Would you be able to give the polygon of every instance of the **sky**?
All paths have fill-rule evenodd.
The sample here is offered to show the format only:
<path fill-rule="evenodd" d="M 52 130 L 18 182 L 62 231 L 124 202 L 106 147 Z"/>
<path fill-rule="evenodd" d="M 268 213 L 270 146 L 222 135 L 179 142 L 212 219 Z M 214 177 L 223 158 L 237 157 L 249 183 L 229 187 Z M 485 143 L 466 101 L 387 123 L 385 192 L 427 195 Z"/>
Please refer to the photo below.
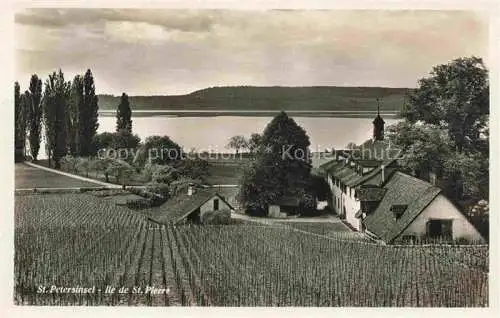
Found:
<path fill-rule="evenodd" d="M 446 63 L 455 58 L 474 55 L 483 58 L 488 66 L 488 19 L 486 14 L 472 11 L 362 10 L 252 10 L 106 9 L 65 9 L 46 8 L 19 10 L 15 16 L 15 40 L 16 78 L 24 90 L 28 87 L 30 75 L 36 73 L 44 79 L 55 70 L 61 68 L 67 81 L 90 68 L 94 75 L 97 93 L 119 95 L 124 91 L 129 95 L 170 95 L 183 94 L 208 87 L 249 85 L 260 86 L 357 86 L 416 87 L 418 79 L 427 76 L 433 66 Z"/>

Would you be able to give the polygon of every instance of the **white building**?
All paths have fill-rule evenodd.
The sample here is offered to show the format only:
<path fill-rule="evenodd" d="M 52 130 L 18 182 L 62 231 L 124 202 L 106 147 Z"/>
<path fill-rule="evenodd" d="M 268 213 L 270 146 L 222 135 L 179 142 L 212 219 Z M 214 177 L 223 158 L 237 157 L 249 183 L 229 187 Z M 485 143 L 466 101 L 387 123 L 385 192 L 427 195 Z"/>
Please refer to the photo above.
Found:
<path fill-rule="evenodd" d="M 399 153 L 398 149 L 391 148 L 390 144 L 384 140 L 384 122 L 379 113 L 373 122 L 374 127 L 373 138 L 358 146 L 352 149 L 335 151 L 335 159 L 325 164 L 320 167 L 325 174 L 332 193 L 332 201 L 330 204 L 333 210 L 351 226 L 357 230 L 362 230 L 362 225 L 356 214 L 361 208 L 360 202 L 357 196 L 357 189 L 362 185 L 382 185 L 396 169 L 396 160 Z"/>
<path fill-rule="evenodd" d="M 360 191 L 362 209 L 358 215 L 366 232 L 389 243 L 413 240 L 422 240 L 436 238 L 448 240 L 464 239 L 471 242 L 484 243 L 484 238 L 455 205 L 443 195 L 441 189 L 427 182 L 397 171 L 382 188 L 366 188 Z M 373 192 L 378 190 L 378 194 Z M 376 203 L 370 205 L 370 202 Z"/>
<path fill-rule="evenodd" d="M 319 167 L 326 177 L 332 194 L 330 206 L 346 223 L 356 230 L 365 232 L 388 243 L 392 243 L 400 241 L 440 237 L 447 239 L 466 239 L 470 241 L 483 242 L 483 237 L 455 205 L 443 195 L 441 189 L 428 182 L 421 180 L 398 171 L 397 162 L 400 152 L 384 140 L 384 121 L 378 114 L 373 122 L 374 126 L 373 138 L 352 149 L 335 151 L 335 159 Z"/>

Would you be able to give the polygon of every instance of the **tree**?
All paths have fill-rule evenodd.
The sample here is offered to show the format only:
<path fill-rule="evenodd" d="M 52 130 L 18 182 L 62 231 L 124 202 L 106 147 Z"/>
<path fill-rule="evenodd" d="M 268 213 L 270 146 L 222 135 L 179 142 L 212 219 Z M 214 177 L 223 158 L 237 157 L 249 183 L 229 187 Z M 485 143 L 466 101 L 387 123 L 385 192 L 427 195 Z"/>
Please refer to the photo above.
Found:
<path fill-rule="evenodd" d="M 121 184 L 124 188 L 130 180 L 133 173 L 135 173 L 135 169 L 130 165 L 126 162 L 122 160 L 112 160 L 108 165 L 105 172 L 110 175 L 114 176 L 115 180 L 115 182 Z"/>
<path fill-rule="evenodd" d="M 136 162 L 135 162 L 137 166 L 143 167 L 146 163 L 159 164 L 164 164 L 171 163 L 177 161 L 181 159 L 182 152 L 181 147 L 167 136 L 150 136 L 145 139 L 144 143 L 138 150 Z"/>
<path fill-rule="evenodd" d="M 185 159 L 180 161 L 177 168 L 181 174 L 192 179 L 198 180 L 202 180 L 208 175 L 209 171 L 209 165 L 208 161 L 195 157 L 197 158 L 191 159 Z"/>
<path fill-rule="evenodd" d="M 458 152 L 475 148 L 477 140 L 481 138 L 481 131 L 488 125 L 489 109 L 489 89 L 488 72 L 481 58 L 471 57 L 456 59 L 447 64 L 435 66 L 431 71 L 430 76 L 419 81 L 419 87 L 409 94 L 408 103 L 403 114 L 406 119 L 413 123 L 418 121 L 439 126 L 446 129 Z"/>
<path fill-rule="evenodd" d="M 96 170 L 96 172 L 103 172 L 105 176 L 105 180 L 108 184 L 109 182 L 109 172 L 108 168 L 112 163 L 113 165 L 114 160 L 110 158 L 99 158 L 96 160 L 91 160 L 92 168 Z"/>
<path fill-rule="evenodd" d="M 42 98 L 42 82 L 35 73 L 34 75 L 31 76 L 29 90 L 25 92 L 25 97 L 29 102 L 28 116 L 29 128 L 29 141 L 31 156 L 36 163 L 39 152 L 41 140 L 41 130 L 42 110 L 42 106 L 41 102 Z"/>
<path fill-rule="evenodd" d="M 427 178 L 430 172 L 435 173 L 445 193 L 458 203 L 488 198 L 489 186 L 489 93 L 488 72 L 480 58 L 473 57 L 456 59 L 447 64 L 434 67 L 430 77 L 419 80 L 419 87 L 409 95 L 409 102 L 403 114 L 405 121 L 389 128 L 389 138 L 394 145 L 401 148 L 403 155 L 399 163 L 411 173 L 422 178 Z"/>
<path fill-rule="evenodd" d="M 307 155 L 310 144 L 309 139 L 305 131 L 282 111 L 267 125 L 262 136 L 261 145 L 257 151 L 256 158 L 245 170 L 241 183 L 241 187 L 238 196 L 243 205 L 248 213 L 265 215 L 269 204 L 283 196 L 297 195 L 302 203 L 306 202 L 311 183 L 311 164 L 310 159 Z"/>
<path fill-rule="evenodd" d="M 453 145 L 445 129 L 439 127 L 434 125 L 424 124 L 423 123 L 413 124 L 407 121 L 403 121 L 399 123 L 389 127 L 386 134 L 392 145 L 401 149 L 401 157 L 398 161 L 407 172 L 420 178 L 427 179 L 431 171 L 437 175 L 442 176 L 443 170 L 442 170 L 445 160 L 451 155 L 452 151 Z"/>
<path fill-rule="evenodd" d="M 121 97 L 120 103 L 118 106 L 116 117 L 117 119 L 116 130 L 117 132 L 121 130 L 126 130 L 131 133 L 132 131 L 132 123 L 131 116 L 132 114 L 127 94 L 123 93 Z"/>
<path fill-rule="evenodd" d="M 358 146 L 353 142 L 350 142 L 346 145 L 346 149 L 354 149 Z"/>
<path fill-rule="evenodd" d="M 20 148 L 19 150 L 22 155 L 23 161 L 26 156 L 27 135 L 29 122 L 30 118 L 29 119 L 29 114 L 31 103 L 29 93 L 25 93 L 21 94 L 19 101 L 20 107 L 19 120 L 17 124 L 18 130 L 20 134 L 19 138 L 20 144 Z"/>
<path fill-rule="evenodd" d="M 56 169 L 60 169 L 61 159 L 68 153 L 67 140 L 67 121 L 69 106 L 71 83 L 64 80 L 64 75 L 60 69 L 58 73 L 54 72 L 50 75 L 45 85 L 45 89 L 43 101 L 43 113 L 47 144 L 49 152 L 49 166 L 50 164 L 50 158 L 52 157 L 54 161 Z"/>
<path fill-rule="evenodd" d="M 238 153 L 239 155 L 239 150 L 243 148 L 246 148 L 247 142 L 244 136 L 239 135 L 231 137 L 227 145 L 227 148 L 234 149 L 235 149 L 237 155 Z"/>
<path fill-rule="evenodd" d="M 14 120 L 15 132 L 14 140 L 15 150 L 15 162 L 19 162 L 24 160 L 24 153 L 25 135 L 22 131 L 22 123 L 24 111 L 24 100 L 22 100 L 20 93 L 20 86 L 17 80 L 14 84 L 14 104 L 15 116 Z"/>
<path fill-rule="evenodd" d="M 152 181 L 156 183 L 160 183 L 169 184 L 175 180 L 177 180 L 179 176 L 179 174 L 178 170 L 168 165 L 155 165 L 155 167 L 152 172 Z"/>
<path fill-rule="evenodd" d="M 108 149 L 112 147 L 114 142 L 115 134 L 114 133 L 106 132 L 102 132 L 104 133 L 97 134 L 93 137 L 93 141 L 92 142 L 94 146 L 97 151 L 101 149 Z"/>
<path fill-rule="evenodd" d="M 253 154 L 256 152 L 260 145 L 262 137 L 260 134 L 256 133 L 252 133 L 249 139 L 248 139 L 246 147 L 247 147 L 251 154 Z"/>
<path fill-rule="evenodd" d="M 78 137 L 80 151 L 80 155 L 85 156 L 93 154 L 96 150 L 92 143 L 93 137 L 96 135 L 99 124 L 98 123 L 98 98 L 95 94 L 95 88 L 94 79 L 91 70 L 88 69 L 83 78 L 83 100 L 81 109 L 79 111 L 79 139 Z"/>
<path fill-rule="evenodd" d="M 68 144 L 70 151 L 71 155 L 76 155 L 80 154 L 80 146 L 79 141 L 80 135 L 79 133 L 80 129 L 79 125 L 80 115 L 80 111 L 83 107 L 83 92 L 84 88 L 83 77 L 80 75 L 76 75 L 73 80 L 71 87 L 70 99 L 69 106 L 69 116 L 67 116 L 68 140 Z"/>
<path fill-rule="evenodd" d="M 130 131 L 125 129 L 121 129 L 113 134 L 113 138 L 112 140 L 111 147 L 117 150 L 121 149 L 125 149 L 129 150 L 131 149 L 135 149 L 139 146 L 140 142 L 140 137 L 137 135 L 133 135 Z"/>

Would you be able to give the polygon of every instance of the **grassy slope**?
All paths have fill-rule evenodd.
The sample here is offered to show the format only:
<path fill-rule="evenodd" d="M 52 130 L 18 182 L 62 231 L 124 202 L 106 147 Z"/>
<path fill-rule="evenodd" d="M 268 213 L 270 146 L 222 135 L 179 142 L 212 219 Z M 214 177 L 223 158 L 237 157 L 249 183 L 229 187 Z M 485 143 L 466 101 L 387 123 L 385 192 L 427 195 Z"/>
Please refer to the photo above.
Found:
<path fill-rule="evenodd" d="M 401 110 L 405 95 L 409 89 L 404 88 L 354 87 L 260 87 L 241 86 L 243 87 L 219 87 L 203 89 L 186 95 L 170 96 L 130 96 L 130 101 L 133 110 L 145 109 L 170 110 L 292 110 L 375 110 L 377 105 L 376 98 L 381 98 L 383 111 L 396 111 Z M 99 105 L 101 110 L 115 110 L 119 102 L 119 96 L 105 95 L 99 95 Z"/>
<path fill-rule="evenodd" d="M 15 189 L 32 188 L 57 188 L 80 187 L 99 187 L 98 184 L 75 179 L 36 168 L 34 168 L 24 164 L 15 164 Z"/>

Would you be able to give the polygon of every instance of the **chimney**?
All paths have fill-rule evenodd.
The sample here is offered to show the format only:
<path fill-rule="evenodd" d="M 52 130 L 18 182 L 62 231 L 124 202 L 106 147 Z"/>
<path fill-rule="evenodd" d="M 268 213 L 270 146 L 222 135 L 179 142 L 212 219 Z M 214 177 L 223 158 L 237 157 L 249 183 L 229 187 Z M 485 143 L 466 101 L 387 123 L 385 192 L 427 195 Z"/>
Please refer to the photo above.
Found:
<path fill-rule="evenodd" d="M 192 183 L 189 183 L 188 188 L 187 196 L 188 194 L 188 196 L 192 196 L 194 193 L 194 187 Z"/>
<path fill-rule="evenodd" d="M 381 166 L 381 183 L 383 184 L 385 181 L 385 167 L 383 163 Z"/>

